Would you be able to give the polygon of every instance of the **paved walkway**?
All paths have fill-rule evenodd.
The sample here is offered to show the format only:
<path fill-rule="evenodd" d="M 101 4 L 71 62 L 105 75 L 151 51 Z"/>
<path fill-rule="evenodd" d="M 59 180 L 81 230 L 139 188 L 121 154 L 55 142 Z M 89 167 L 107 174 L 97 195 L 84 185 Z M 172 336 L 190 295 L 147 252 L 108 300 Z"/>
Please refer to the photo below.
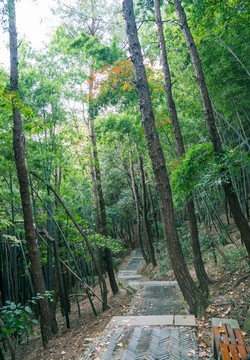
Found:
<path fill-rule="evenodd" d="M 170 359 L 182 360 L 199 359 L 198 352 L 198 346 L 195 335 L 195 320 L 194 316 L 188 314 L 187 310 L 176 281 L 144 281 L 141 276 L 137 272 L 143 259 L 139 249 L 135 249 L 131 260 L 125 269 L 119 272 L 118 279 L 122 282 L 124 286 L 129 286 L 137 290 L 133 299 L 129 313 L 125 316 L 117 316 L 112 318 L 109 324 L 104 332 L 85 356 L 83 360 L 166 360 Z"/>

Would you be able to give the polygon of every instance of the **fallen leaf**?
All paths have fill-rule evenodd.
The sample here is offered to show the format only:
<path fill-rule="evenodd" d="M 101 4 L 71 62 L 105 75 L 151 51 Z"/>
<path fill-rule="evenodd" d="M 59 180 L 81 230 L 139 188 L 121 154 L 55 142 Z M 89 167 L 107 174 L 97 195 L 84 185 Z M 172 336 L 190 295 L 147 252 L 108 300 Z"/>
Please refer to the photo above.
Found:
<path fill-rule="evenodd" d="M 190 350 L 190 352 L 188 354 L 189 357 L 193 357 L 194 354 L 195 356 L 195 350 L 191 349 L 193 350 Z"/>
<path fill-rule="evenodd" d="M 225 313 L 227 315 L 231 310 L 231 306 L 229 307 L 228 308 Z"/>
<path fill-rule="evenodd" d="M 199 357 L 202 357 L 207 356 L 209 355 L 205 352 L 203 351 L 199 353 Z"/>
<path fill-rule="evenodd" d="M 123 343 L 118 343 L 117 346 L 122 347 L 123 347 Z"/>

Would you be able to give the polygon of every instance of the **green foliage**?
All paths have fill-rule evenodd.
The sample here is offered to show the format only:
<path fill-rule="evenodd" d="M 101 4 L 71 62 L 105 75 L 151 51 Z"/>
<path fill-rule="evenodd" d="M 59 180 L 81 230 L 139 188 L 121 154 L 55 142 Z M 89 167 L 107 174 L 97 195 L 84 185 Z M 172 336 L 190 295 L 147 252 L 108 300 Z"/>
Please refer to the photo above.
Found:
<path fill-rule="evenodd" d="M 15 335 L 18 339 L 20 343 L 24 334 L 28 337 L 33 334 L 33 326 L 38 321 L 32 318 L 32 309 L 28 306 L 24 306 L 19 303 L 17 305 L 13 302 L 7 301 L 5 306 L 0 309 L 1 313 L 2 321 L 3 319 L 4 324 L 1 329 L 0 338 L 1 339 L 5 337 L 5 335 Z"/>
<path fill-rule="evenodd" d="M 233 272 L 237 271 L 239 268 L 239 264 L 241 264 L 241 267 L 240 265 L 242 271 L 247 271 L 249 268 L 247 261 L 242 260 L 247 257 L 246 249 L 244 245 L 242 244 L 241 244 L 236 247 L 232 246 L 225 247 L 224 250 L 228 261 L 226 262 L 223 260 L 225 268 Z"/>
<path fill-rule="evenodd" d="M 181 197 L 188 195 L 191 192 L 197 187 L 219 185 L 223 182 L 227 182 L 230 176 L 234 175 L 236 178 L 240 178 L 242 167 L 249 168 L 250 164 L 250 158 L 248 154 L 244 149 L 244 146 L 239 146 L 232 149 L 225 149 L 222 154 L 215 154 L 211 144 L 202 143 L 200 144 L 191 146 L 185 157 L 178 162 L 171 175 L 172 181 L 173 191 Z"/>
<path fill-rule="evenodd" d="M 81 33 L 81 35 L 73 41 L 70 45 L 71 48 L 75 48 L 82 49 L 86 58 L 91 58 L 95 63 L 96 68 L 100 68 L 106 64 L 112 64 L 116 61 L 122 59 L 120 58 L 125 58 L 125 54 L 118 48 L 117 43 L 117 38 L 115 35 L 112 40 L 111 46 L 106 45 L 101 43 L 99 37 L 96 35 L 93 36 L 86 33 Z"/>
<path fill-rule="evenodd" d="M 3 211 L 0 215 L 0 230 L 1 230 L 10 226 L 14 226 L 13 225 L 10 221 L 6 219 L 6 216 L 4 212 Z"/>
<path fill-rule="evenodd" d="M 171 176 L 172 180 L 173 191 L 183 196 L 187 196 L 192 190 L 199 182 L 200 177 L 199 176 L 209 163 L 214 162 L 214 155 L 212 145 L 204 143 L 203 144 L 193 145 L 187 153 L 185 158 L 181 159 L 176 168 L 172 172 Z"/>
<path fill-rule="evenodd" d="M 31 307 L 26 305 L 21 305 L 20 303 L 16 304 L 10 301 L 6 301 L 6 305 L 0 308 L 1 317 L 4 323 L 0 330 L 0 340 L 4 338 L 6 334 L 7 335 L 13 335 L 17 337 L 19 342 L 21 342 L 25 334 L 26 337 L 33 336 L 33 325 L 37 324 L 37 320 L 33 318 L 33 313 Z M 30 304 L 37 304 L 38 301 L 47 297 L 51 301 L 53 301 L 52 296 L 53 298 L 53 292 L 46 291 L 44 294 L 37 293 L 37 295 L 30 300 Z"/>
<path fill-rule="evenodd" d="M 96 235 L 89 234 L 91 235 L 88 235 L 89 240 L 98 247 L 107 248 L 111 250 L 114 254 L 126 250 L 123 248 L 122 241 L 119 239 L 114 239 L 110 237 L 106 237 L 100 234 L 94 234 Z"/>

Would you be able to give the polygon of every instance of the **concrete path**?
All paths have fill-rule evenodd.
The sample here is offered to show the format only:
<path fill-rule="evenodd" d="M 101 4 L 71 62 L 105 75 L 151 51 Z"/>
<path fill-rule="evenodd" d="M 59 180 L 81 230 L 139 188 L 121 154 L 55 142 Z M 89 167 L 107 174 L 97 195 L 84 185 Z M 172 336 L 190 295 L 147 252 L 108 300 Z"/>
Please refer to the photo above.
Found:
<path fill-rule="evenodd" d="M 124 286 L 130 286 L 136 290 L 129 313 L 125 316 L 117 316 L 112 318 L 109 324 L 104 332 L 85 356 L 83 360 L 160 360 L 177 359 L 175 360 L 199 359 L 198 352 L 198 346 L 195 335 L 195 319 L 193 315 L 189 315 L 176 281 L 144 281 L 141 276 L 137 272 L 143 260 L 140 250 L 136 249 L 133 253 L 131 260 L 125 269 L 119 272 L 118 279 L 122 282 Z"/>

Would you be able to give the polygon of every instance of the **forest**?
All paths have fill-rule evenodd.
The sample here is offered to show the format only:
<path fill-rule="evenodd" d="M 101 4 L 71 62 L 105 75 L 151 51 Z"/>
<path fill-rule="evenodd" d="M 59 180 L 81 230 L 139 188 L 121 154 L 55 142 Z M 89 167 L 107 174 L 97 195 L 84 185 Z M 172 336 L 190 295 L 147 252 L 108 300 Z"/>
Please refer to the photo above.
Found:
<path fill-rule="evenodd" d="M 15 0 L 0 0 L 0 28 L 9 34 L 10 70 L 0 63 L 0 287 L 0 359 L 17 359 L 19 348 L 32 341 L 35 332 L 45 350 L 60 330 L 57 313 L 61 313 L 64 328 L 70 329 L 73 303 L 76 315 L 80 317 L 80 303 L 83 298 L 95 320 L 110 309 L 109 302 L 124 290 L 115 275 L 135 246 L 139 247 L 144 259 L 144 275 L 156 279 L 176 279 L 190 312 L 200 320 L 217 311 L 212 294 L 220 295 L 228 290 L 227 307 L 242 326 L 249 315 L 250 292 L 246 282 L 239 295 L 243 305 L 236 312 L 234 294 L 239 285 L 250 278 L 250 252 L 249 201 L 250 188 L 249 127 L 249 4 L 247 0 L 171 0 L 125 0 L 121 3 L 114 1 L 92 0 L 57 1 L 51 10 L 57 20 L 57 27 L 50 35 L 50 42 L 39 52 L 17 34 Z"/>

